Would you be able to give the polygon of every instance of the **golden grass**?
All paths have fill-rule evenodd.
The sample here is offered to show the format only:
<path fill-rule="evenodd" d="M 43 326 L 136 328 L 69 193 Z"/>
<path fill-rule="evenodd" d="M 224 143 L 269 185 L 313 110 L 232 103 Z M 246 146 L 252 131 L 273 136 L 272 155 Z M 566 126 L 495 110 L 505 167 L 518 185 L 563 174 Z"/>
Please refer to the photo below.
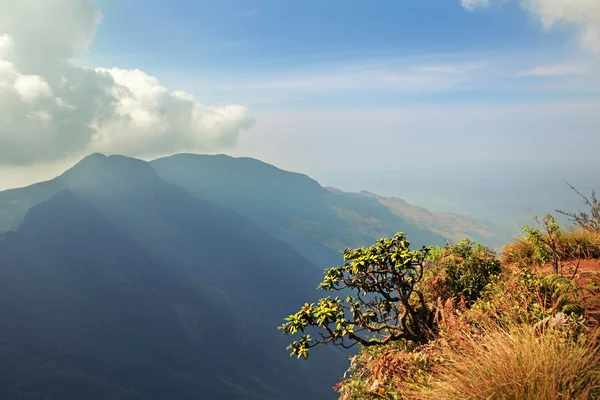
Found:
<path fill-rule="evenodd" d="M 557 238 L 557 249 L 560 256 L 560 261 L 567 261 L 575 259 L 591 259 L 600 258 L 600 233 L 579 228 L 566 231 L 561 231 Z M 529 266 L 541 266 L 544 262 L 537 256 L 535 245 L 523 237 L 514 240 L 503 248 L 501 260 L 504 265 Z"/>
<path fill-rule="evenodd" d="M 449 361 L 441 365 L 432 378 L 431 384 L 421 389 L 409 397 L 414 399 L 457 400 L 492 400 L 496 399 L 533 400 L 564 399 L 581 400 L 600 399 L 600 350 L 597 332 L 575 339 L 558 329 L 548 329 L 540 333 L 529 325 L 519 325 L 504 330 L 496 329 L 480 337 L 467 337 L 458 348 L 450 349 L 446 356 Z"/>
<path fill-rule="evenodd" d="M 577 258 L 588 259 L 600 258 L 600 232 L 594 232 L 580 228 L 578 229 L 564 232 L 559 237 L 559 243 L 565 254 L 568 260 L 569 259 Z"/>

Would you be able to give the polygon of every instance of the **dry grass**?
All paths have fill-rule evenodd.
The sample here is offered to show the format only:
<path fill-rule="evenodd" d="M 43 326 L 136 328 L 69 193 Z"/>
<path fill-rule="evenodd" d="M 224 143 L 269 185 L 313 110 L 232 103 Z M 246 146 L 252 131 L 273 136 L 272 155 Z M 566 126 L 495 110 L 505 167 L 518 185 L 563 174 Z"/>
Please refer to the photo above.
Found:
<path fill-rule="evenodd" d="M 600 258 L 600 232 L 595 232 L 579 228 L 575 230 L 568 231 L 559 236 L 559 243 L 567 259 L 581 258 L 584 259 L 591 259 Z"/>
<path fill-rule="evenodd" d="M 501 261 L 503 265 L 518 266 L 523 266 L 527 265 L 532 266 L 541 266 L 542 262 L 537 255 L 535 245 L 524 237 L 517 238 L 502 248 Z"/>
<path fill-rule="evenodd" d="M 557 248 L 561 261 L 565 262 L 575 259 L 591 259 L 600 258 L 600 232 L 594 232 L 580 228 L 567 231 L 561 231 L 557 238 Z M 504 265 L 523 266 L 539 266 L 543 265 L 545 261 L 540 259 L 537 253 L 534 243 L 530 242 L 525 236 L 514 240 L 503 248 L 501 261 Z"/>
<path fill-rule="evenodd" d="M 446 356 L 450 361 L 443 364 L 433 376 L 431 386 L 420 390 L 409 397 L 417 399 L 454 400 L 461 399 L 468 400 L 519 399 L 537 400 L 558 399 L 587 400 L 600 398 L 600 350 L 597 333 L 577 338 L 568 337 L 564 331 L 557 329 L 549 329 L 540 333 L 530 326 L 522 325 L 503 330 L 497 329 L 481 337 L 467 337 L 458 349 L 452 349 Z"/>

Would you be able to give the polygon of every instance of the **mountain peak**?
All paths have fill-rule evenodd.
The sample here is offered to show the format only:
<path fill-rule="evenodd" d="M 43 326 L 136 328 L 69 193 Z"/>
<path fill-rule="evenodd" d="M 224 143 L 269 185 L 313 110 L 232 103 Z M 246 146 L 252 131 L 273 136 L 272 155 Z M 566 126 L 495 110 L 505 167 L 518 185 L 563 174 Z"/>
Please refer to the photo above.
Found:
<path fill-rule="evenodd" d="M 79 188 L 92 186 L 96 187 L 104 185 L 113 185 L 121 183 L 130 186 L 134 186 L 150 182 L 156 178 L 156 174 L 150 164 L 144 161 L 138 159 L 117 155 L 113 155 L 107 156 L 100 153 L 94 153 L 84 158 L 78 163 L 63 174 L 57 178 L 68 188 L 74 187 Z"/>
<path fill-rule="evenodd" d="M 366 197 L 376 198 L 381 197 L 369 191 L 365 190 L 362 190 L 357 193 Z"/>
<path fill-rule="evenodd" d="M 155 160 L 150 163 L 161 177 L 169 181 L 172 178 L 177 177 L 176 183 L 181 184 L 181 180 L 196 180 L 204 185 L 237 186 L 247 186 L 255 192 L 287 192 L 292 193 L 299 190 L 307 190 L 317 193 L 322 193 L 326 192 L 317 182 L 306 175 L 281 169 L 275 166 L 256 159 L 245 157 L 233 157 L 221 154 L 217 155 L 183 153 Z"/>

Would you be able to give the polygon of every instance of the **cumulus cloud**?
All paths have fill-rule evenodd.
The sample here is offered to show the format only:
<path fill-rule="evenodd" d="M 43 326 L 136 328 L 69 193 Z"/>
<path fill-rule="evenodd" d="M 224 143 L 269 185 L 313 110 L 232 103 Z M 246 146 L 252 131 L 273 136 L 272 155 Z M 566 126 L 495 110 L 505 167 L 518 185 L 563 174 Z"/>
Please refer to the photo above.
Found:
<path fill-rule="evenodd" d="M 561 25 L 570 26 L 574 26 L 578 31 L 579 42 L 582 48 L 600 55 L 600 1 L 596 0 L 522 0 L 521 5 L 538 18 L 546 31 Z"/>
<path fill-rule="evenodd" d="M 550 30 L 562 26 L 576 28 L 579 45 L 585 50 L 600 55 L 600 0 L 518 0 L 521 7 L 539 20 L 545 30 Z M 486 8 L 493 4 L 502 2 L 506 0 L 461 0 L 462 7 L 470 11 Z"/>
<path fill-rule="evenodd" d="M 141 156 L 150 156 L 182 151 L 205 151 L 233 145 L 241 131 L 249 128 L 253 122 L 245 107 L 236 105 L 212 107 L 199 104 L 191 94 L 181 91 L 170 91 L 155 78 L 139 70 L 125 70 L 113 68 L 86 69 L 74 65 L 72 61 L 89 47 L 101 19 L 101 11 L 87 0 L 19 0 L 21 1 L 0 1 L 0 165 L 21 165 L 51 162 L 95 151 Z"/>

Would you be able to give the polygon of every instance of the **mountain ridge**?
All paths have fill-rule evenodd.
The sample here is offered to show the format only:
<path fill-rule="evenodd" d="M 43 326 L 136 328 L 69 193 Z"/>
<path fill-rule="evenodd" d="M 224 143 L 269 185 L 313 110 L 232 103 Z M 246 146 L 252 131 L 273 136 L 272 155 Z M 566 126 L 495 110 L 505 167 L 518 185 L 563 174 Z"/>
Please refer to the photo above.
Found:
<path fill-rule="evenodd" d="M 506 240 L 509 236 L 508 232 L 491 222 L 482 219 L 450 212 L 443 212 L 433 211 L 425 207 L 413 205 L 401 198 L 397 197 L 387 197 L 376 194 L 366 190 L 361 190 L 356 194 L 374 199 L 388 208 L 397 215 L 409 220 L 418 225 L 424 226 L 431 231 L 443 236 L 451 241 L 458 241 L 464 238 L 468 238 L 476 241 L 481 242 L 493 247 L 499 247 L 505 244 Z M 339 194 L 346 193 L 339 189 L 327 187 L 327 189 Z"/>

